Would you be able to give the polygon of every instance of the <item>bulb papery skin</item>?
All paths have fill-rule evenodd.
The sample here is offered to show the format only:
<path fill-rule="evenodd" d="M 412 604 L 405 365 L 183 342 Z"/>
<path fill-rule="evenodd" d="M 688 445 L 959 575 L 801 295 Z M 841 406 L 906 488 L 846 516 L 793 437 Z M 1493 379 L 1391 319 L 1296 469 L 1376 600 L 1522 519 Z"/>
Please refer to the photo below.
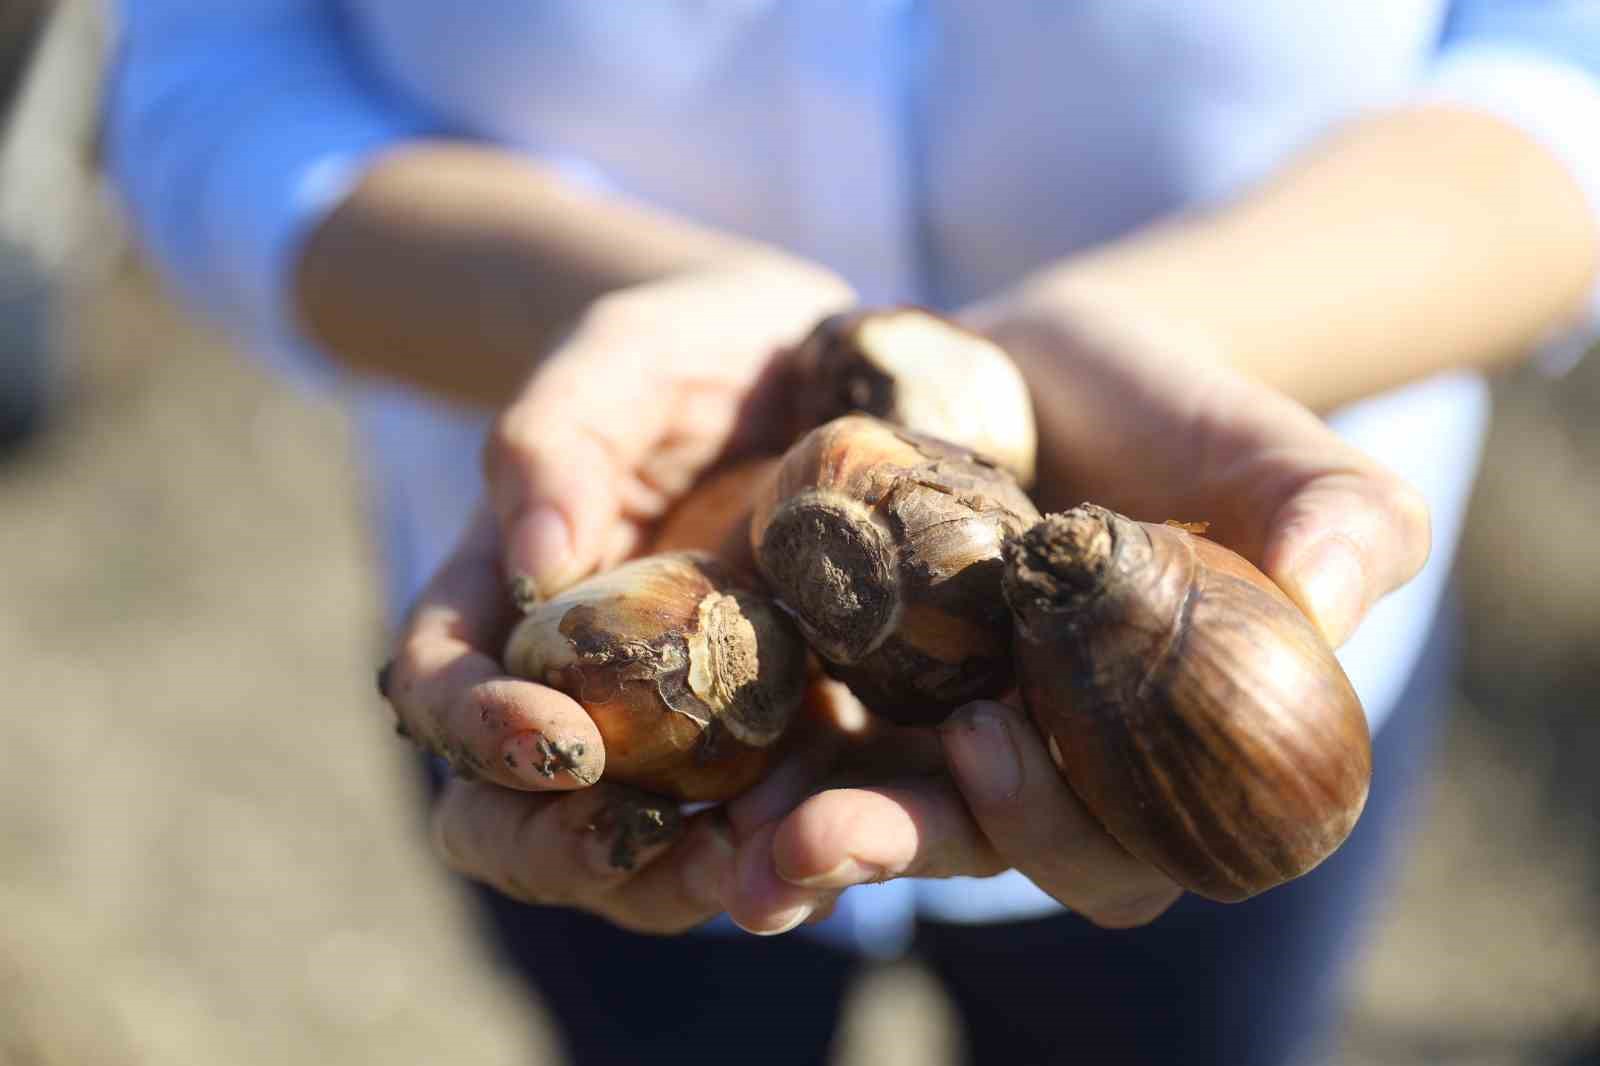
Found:
<path fill-rule="evenodd" d="M 1029 391 L 1019 369 L 1000 345 L 944 316 L 922 308 L 903 306 L 845 312 L 823 319 L 797 350 L 799 384 L 794 402 L 799 432 L 848 413 L 862 413 L 967 448 L 1010 471 L 1022 486 L 1031 485 L 1035 473 L 1037 434 Z"/>
<path fill-rule="evenodd" d="M 1364 805 L 1371 776 L 1370 736 L 1362 706 L 1329 645 L 1292 601 L 1245 559 L 1213 542 L 1175 526 L 1140 523 L 1091 504 L 1046 519 L 1007 547 L 1006 597 L 1015 616 L 1018 687 L 1062 774 L 1088 809 L 1129 852 L 1159 868 L 1188 890 L 1222 903 L 1243 900 L 1310 871 L 1336 849 L 1353 829 Z"/>
<path fill-rule="evenodd" d="M 757 503 L 751 521 L 752 547 L 761 572 L 833 676 L 844 681 L 871 710 L 903 724 L 935 724 L 964 702 L 1005 692 L 1012 680 L 1010 620 L 1000 590 L 1003 542 L 1037 520 L 1037 510 L 1009 474 L 970 452 L 865 416 L 851 415 L 826 423 L 796 444 Z"/>
<path fill-rule="evenodd" d="M 719 801 L 738 795 L 760 778 L 801 702 L 806 684 L 806 649 L 792 621 L 732 569 L 706 553 L 682 552 L 643 557 L 577 584 L 556 597 L 533 606 L 508 639 L 504 665 L 512 674 L 554 687 L 576 700 L 595 721 L 605 747 L 605 778 L 685 801 Z"/>
<path fill-rule="evenodd" d="M 755 575 L 756 569 L 750 546 L 749 522 L 753 505 L 767 481 L 775 477 L 781 457 L 768 456 L 742 460 L 715 471 L 693 487 L 671 510 L 659 524 L 648 544 L 647 552 L 651 554 L 685 551 L 708 551 L 743 575 Z"/>

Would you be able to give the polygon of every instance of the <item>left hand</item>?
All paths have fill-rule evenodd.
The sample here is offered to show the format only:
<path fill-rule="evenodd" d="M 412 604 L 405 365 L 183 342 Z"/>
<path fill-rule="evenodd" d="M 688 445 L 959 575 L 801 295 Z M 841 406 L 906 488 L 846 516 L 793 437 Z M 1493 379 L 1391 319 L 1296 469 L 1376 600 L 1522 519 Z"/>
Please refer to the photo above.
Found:
<path fill-rule="evenodd" d="M 1033 387 L 1041 440 L 1039 497 L 1048 510 L 1089 499 L 1139 519 L 1208 520 L 1209 535 L 1253 561 L 1281 586 L 1335 646 L 1347 639 L 1373 602 L 1417 574 L 1429 552 L 1427 507 L 1415 491 L 1336 435 L 1311 412 L 1204 351 L 1195 351 L 1182 333 L 1118 307 L 1086 306 L 1073 318 L 1054 307 L 1038 311 L 1019 298 L 986 306 L 969 317 L 1016 355 Z M 766 782 L 744 804 L 758 815 L 733 813 L 740 849 L 737 875 L 723 902 L 740 926 L 762 933 L 781 932 L 828 910 L 837 894 L 850 885 L 899 877 L 985 876 L 1017 868 L 1058 901 L 1104 927 L 1147 924 L 1182 894 L 1166 875 L 1130 855 L 1092 818 L 1055 769 L 1034 727 L 1018 709 L 985 701 L 958 711 L 938 730 L 946 771 L 857 788 L 831 787 L 820 773 L 805 784 L 815 792 L 784 816 L 784 803 L 765 808 L 754 798 L 776 790 Z"/>

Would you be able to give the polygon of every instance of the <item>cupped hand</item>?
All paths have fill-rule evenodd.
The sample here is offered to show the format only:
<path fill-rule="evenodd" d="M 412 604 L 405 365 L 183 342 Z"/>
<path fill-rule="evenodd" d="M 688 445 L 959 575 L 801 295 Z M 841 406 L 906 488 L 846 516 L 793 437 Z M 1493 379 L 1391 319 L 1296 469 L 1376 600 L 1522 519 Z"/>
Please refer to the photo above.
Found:
<path fill-rule="evenodd" d="M 543 597 L 634 554 L 651 527 L 709 466 L 723 457 L 764 445 L 779 450 L 787 423 L 783 353 L 825 315 L 850 303 L 850 289 L 828 272 L 792 260 L 768 257 L 616 291 L 593 303 L 564 343 L 540 364 L 526 387 L 496 418 L 484 451 L 488 490 L 502 533 L 508 574 L 523 593 Z"/>
<path fill-rule="evenodd" d="M 1418 493 L 1330 430 L 1319 418 L 1287 397 L 1233 370 L 1182 332 L 1123 307 L 1086 302 L 1069 314 L 1016 299 L 977 308 L 968 318 L 1019 358 L 1033 390 L 1041 435 L 1039 500 L 1046 510 L 1090 500 L 1142 520 L 1207 522 L 1208 535 L 1251 559 L 1282 587 L 1336 646 L 1348 638 L 1374 602 L 1418 573 L 1430 549 L 1427 507 Z M 741 848 L 728 910 L 748 930 L 778 933 L 827 910 L 846 886 L 896 877 L 985 876 L 1014 867 L 1060 902 L 1101 926 L 1124 927 L 1151 922 L 1182 894 L 1170 877 L 1130 855 L 1095 821 L 1060 777 L 1033 726 L 1014 705 L 985 701 L 957 711 L 939 730 L 947 772 L 851 788 L 830 787 L 822 777 L 793 810 L 761 825 L 741 825 Z"/>
<path fill-rule="evenodd" d="M 816 676 L 775 771 L 735 802 L 685 817 L 678 803 L 598 780 L 605 767 L 605 752 L 593 722 L 578 704 L 557 690 L 502 674 L 495 652 L 515 622 L 497 524 L 486 506 L 413 608 L 391 664 L 380 674 L 380 688 L 396 713 L 399 730 L 452 767 L 433 814 L 434 841 L 442 857 L 456 871 L 523 902 L 577 907 L 639 932 L 670 933 L 686 930 L 724 912 L 730 899 L 741 899 L 739 849 L 753 855 L 764 831 L 822 785 L 848 778 L 872 781 L 936 772 L 943 758 L 931 732 L 893 727 L 870 718 L 839 684 Z"/>
<path fill-rule="evenodd" d="M 731 825 L 721 810 L 682 817 L 675 804 L 607 783 L 596 784 L 605 767 L 605 750 L 594 724 L 578 704 L 554 689 L 504 675 L 499 658 L 516 615 L 515 598 L 549 594 L 632 554 L 653 523 L 713 461 L 762 444 L 782 423 L 781 354 L 823 316 L 849 303 L 850 291 L 830 273 L 773 256 L 687 274 L 609 294 L 594 304 L 557 349 L 539 360 L 526 385 L 496 418 L 484 452 L 489 500 L 410 613 L 379 683 L 404 732 L 455 770 L 435 807 L 435 843 L 451 866 L 518 899 L 583 908 L 625 927 L 650 932 L 678 932 L 717 914 L 736 850 Z"/>
<path fill-rule="evenodd" d="M 1144 521 L 1207 522 L 1207 535 L 1253 561 L 1296 602 L 1335 648 L 1348 639 L 1374 602 L 1416 576 L 1430 553 L 1430 528 L 1427 502 L 1417 490 L 1333 432 L 1319 417 L 1292 399 L 1228 366 L 1222 354 L 1181 328 L 1105 298 L 1086 297 L 1071 312 L 1030 310 L 1026 301 L 1000 302 L 972 311 L 972 322 L 992 334 L 1021 361 L 1033 391 L 1042 440 L 1039 503 L 1048 511 L 1090 500 Z"/>
<path fill-rule="evenodd" d="M 453 869 L 523 901 L 581 907 L 628 928 L 662 933 L 685 929 L 720 911 L 720 883 L 732 862 L 734 843 L 725 818 L 712 810 L 684 819 L 674 803 L 597 780 L 604 769 L 604 750 L 593 722 L 578 704 L 554 689 L 504 675 L 497 654 L 514 620 L 510 592 L 503 575 L 499 535 L 491 512 L 486 506 L 412 609 L 390 665 L 380 674 L 379 687 L 397 715 L 399 730 L 424 749 L 448 761 L 452 770 L 433 811 L 436 849 Z"/>

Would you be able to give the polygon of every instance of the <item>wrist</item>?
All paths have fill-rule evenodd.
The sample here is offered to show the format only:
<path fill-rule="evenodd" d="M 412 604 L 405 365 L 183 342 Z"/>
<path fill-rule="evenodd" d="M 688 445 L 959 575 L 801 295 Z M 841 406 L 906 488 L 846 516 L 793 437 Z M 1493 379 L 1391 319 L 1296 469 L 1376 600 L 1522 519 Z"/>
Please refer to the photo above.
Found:
<path fill-rule="evenodd" d="M 819 309 L 849 303 L 850 288 L 835 274 L 774 247 L 574 184 L 556 172 L 502 150 L 453 143 L 418 142 L 384 156 L 307 240 L 296 270 L 294 300 L 309 335 L 336 359 L 359 371 L 421 387 L 472 406 L 500 406 L 527 376 L 530 361 L 551 350 L 600 301 L 624 291 L 689 275 L 732 272 L 761 281 L 769 301 L 780 298 Z"/>

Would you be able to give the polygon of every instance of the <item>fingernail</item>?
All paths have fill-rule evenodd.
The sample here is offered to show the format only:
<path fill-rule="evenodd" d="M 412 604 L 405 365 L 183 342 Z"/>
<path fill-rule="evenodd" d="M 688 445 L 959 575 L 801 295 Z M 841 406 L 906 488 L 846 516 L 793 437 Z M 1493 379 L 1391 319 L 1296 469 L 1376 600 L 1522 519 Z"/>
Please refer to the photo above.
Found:
<path fill-rule="evenodd" d="M 550 737 L 535 730 L 514 735 L 502 747 L 502 763 L 518 779 L 537 789 L 592 785 L 599 779 L 601 767 L 597 766 L 596 754 L 583 742 Z"/>
<path fill-rule="evenodd" d="M 520 605 L 531 605 L 563 588 L 572 579 L 570 573 L 573 563 L 572 537 L 567 521 L 557 509 L 549 505 L 538 505 L 526 513 L 510 532 L 507 543 L 507 563 L 513 575 L 513 592 Z"/>
<path fill-rule="evenodd" d="M 948 756 L 964 793 L 971 799 L 991 804 L 997 804 L 1016 799 L 1021 787 L 1021 766 L 1019 756 L 1006 724 L 995 710 L 984 704 L 976 704 L 953 716 L 940 728 L 945 737 Z"/>
<path fill-rule="evenodd" d="M 765 928 L 754 928 L 736 922 L 742 930 L 755 935 L 765 937 L 777 936 L 791 931 L 801 925 L 811 916 L 815 909 L 814 905 L 807 903 L 781 912 L 773 916 L 772 924 Z"/>
<path fill-rule="evenodd" d="M 708 911 L 719 911 L 724 908 L 725 890 L 731 880 L 736 853 L 730 834 L 726 827 L 716 826 L 707 830 L 684 858 L 684 885 L 687 896 Z"/>
<path fill-rule="evenodd" d="M 860 862 L 852 857 L 847 857 L 834 868 L 824 873 L 805 877 L 790 877 L 778 871 L 788 883 L 801 887 L 810 888 L 840 889 L 885 879 L 887 872 L 883 868 Z"/>
<path fill-rule="evenodd" d="M 1306 553 L 1293 571 L 1292 580 L 1299 587 L 1301 605 L 1334 648 L 1341 645 L 1354 630 L 1362 615 L 1365 596 L 1365 576 L 1360 558 L 1352 544 L 1343 537 L 1333 536 Z"/>

